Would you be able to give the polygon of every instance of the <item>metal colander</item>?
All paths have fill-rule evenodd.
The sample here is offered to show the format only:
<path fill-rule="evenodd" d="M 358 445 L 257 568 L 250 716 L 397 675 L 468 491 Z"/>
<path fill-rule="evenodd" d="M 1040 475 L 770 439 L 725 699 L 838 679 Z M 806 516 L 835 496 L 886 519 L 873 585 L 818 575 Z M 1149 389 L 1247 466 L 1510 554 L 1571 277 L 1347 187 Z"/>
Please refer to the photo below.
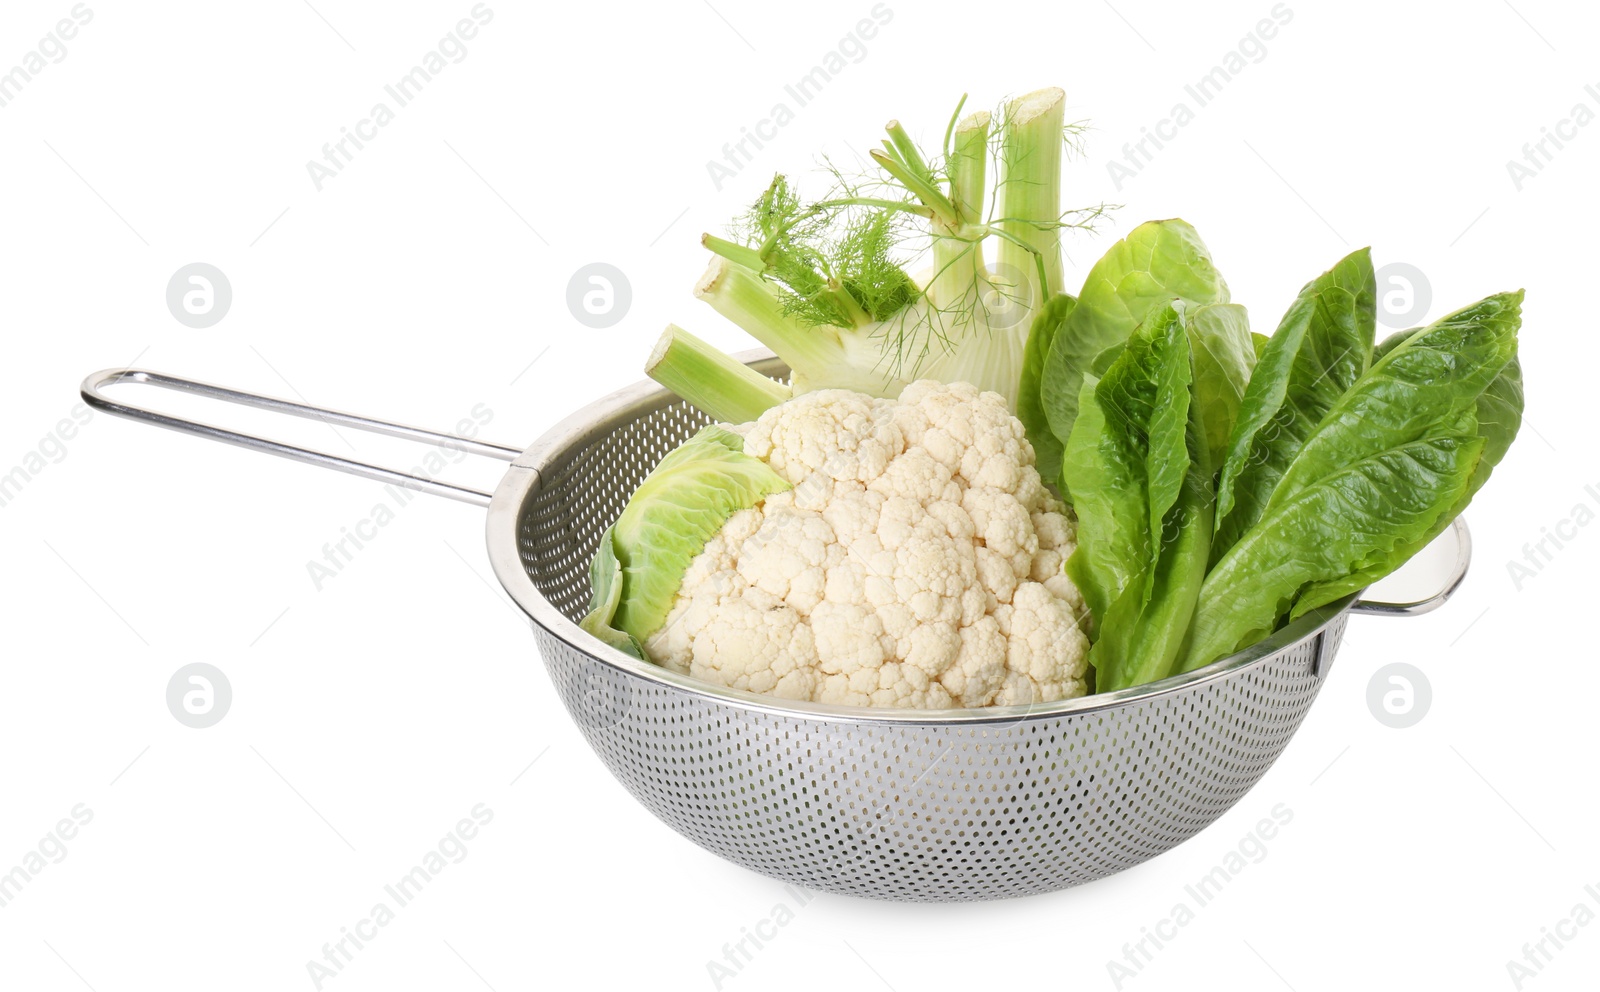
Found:
<path fill-rule="evenodd" d="M 630 658 L 599 643 L 576 627 L 589 600 L 588 565 L 600 537 L 656 462 L 709 419 L 650 382 L 619 392 L 573 415 L 525 451 L 147 372 L 119 369 L 88 377 L 84 399 L 106 412 L 487 506 L 487 550 L 500 583 L 531 619 L 541 655 L 567 709 L 596 753 L 636 800 L 685 837 L 733 863 L 814 889 L 899 901 L 961 901 L 1036 894 L 1101 878 L 1163 853 L 1198 833 L 1249 792 L 1286 746 L 1321 688 L 1351 612 L 1414 615 L 1440 606 L 1464 577 L 1471 550 L 1464 524 L 1456 524 L 1458 562 L 1442 593 L 1407 604 L 1368 603 L 1352 597 L 1309 614 L 1256 647 L 1197 671 L 1146 686 L 1056 703 L 980 710 L 898 711 L 788 702 L 700 682 Z M 493 494 L 484 493 L 117 403 L 101 391 L 116 382 L 137 382 L 510 460 L 512 465 Z M 773 358 L 746 358 L 763 372 L 780 377 L 785 370 Z"/>

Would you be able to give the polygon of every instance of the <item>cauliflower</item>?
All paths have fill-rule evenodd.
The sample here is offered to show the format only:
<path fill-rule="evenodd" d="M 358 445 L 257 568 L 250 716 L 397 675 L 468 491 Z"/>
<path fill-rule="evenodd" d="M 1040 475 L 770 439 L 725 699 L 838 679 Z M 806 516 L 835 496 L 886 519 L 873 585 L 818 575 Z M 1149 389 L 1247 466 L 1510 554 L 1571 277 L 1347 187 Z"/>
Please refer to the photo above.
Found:
<path fill-rule="evenodd" d="M 962 383 L 918 381 L 893 401 L 844 390 L 812 391 L 768 410 L 753 423 L 729 429 L 743 437 L 743 454 L 762 462 L 788 485 L 731 514 L 689 563 L 662 625 L 641 637 L 644 654 L 666 668 L 709 682 L 789 699 L 874 707 L 930 708 L 991 706 L 1053 701 L 1085 694 L 1088 642 L 1081 627 L 1086 605 L 1061 567 L 1074 548 L 1075 524 L 1042 484 L 1022 424 L 1009 413 L 1003 396 Z"/>

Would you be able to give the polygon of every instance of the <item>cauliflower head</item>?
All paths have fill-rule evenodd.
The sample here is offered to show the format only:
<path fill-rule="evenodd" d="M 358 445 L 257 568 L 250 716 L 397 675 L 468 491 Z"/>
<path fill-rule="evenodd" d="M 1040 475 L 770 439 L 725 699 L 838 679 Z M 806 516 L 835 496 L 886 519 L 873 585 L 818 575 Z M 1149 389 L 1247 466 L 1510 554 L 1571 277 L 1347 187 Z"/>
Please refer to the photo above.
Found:
<path fill-rule="evenodd" d="M 790 485 L 732 513 L 689 563 L 664 622 L 641 640 L 650 661 L 704 681 L 785 698 L 871 707 L 933 708 L 994 706 L 1059 700 L 1085 694 L 1088 642 L 1083 630 L 1084 601 L 1061 567 L 1075 544 L 1075 523 L 1042 485 L 1030 444 L 1002 396 L 962 383 L 917 381 L 893 401 L 844 390 L 814 390 L 767 410 L 756 422 L 731 428 L 744 439 L 743 453 L 765 464 Z"/>

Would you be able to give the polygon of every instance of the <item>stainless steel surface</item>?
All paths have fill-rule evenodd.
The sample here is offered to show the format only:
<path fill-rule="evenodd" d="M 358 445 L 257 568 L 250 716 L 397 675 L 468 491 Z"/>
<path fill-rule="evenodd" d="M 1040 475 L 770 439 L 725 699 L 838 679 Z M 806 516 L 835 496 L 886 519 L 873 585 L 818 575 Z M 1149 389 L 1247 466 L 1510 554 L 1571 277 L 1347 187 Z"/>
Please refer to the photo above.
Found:
<path fill-rule="evenodd" d="M 530 619 L 548 671 L 570 714 L 613 775 L 654 815 L 710 852 L 767 875 L 835 893 L 911 901 L 959 901 L 1035 894 L 1101 878 L 1159 855 L 1201 831 L 1242 797 L 1281 754 L 1320 690 L 1357 597 L 1315 611 L 1242 653 L 1191 673 L 1144 686 L 1051 704 L 978 710 L 896 711 L 789 702 L 698 682 L 626 656 L 593 640 L 576 626 L 589 600 L 587 567 L 599 537 L 658 459 L 708 420 L 652 383 L 640 383 L 576 412 L 517 457 L 488 502 L 486 541 L 496 576 Z M 144 372 L 122 370 L 89 377 L 84 397 L 108 412 L 390 482 L 398 473 L 113 403 L 99 394 L 101 384 L 129 379 L 439 444 L 450 437 Z M 1432 608 L 1452 593 L 1466 567 L 1466 531 L 1459 525 L 1461 560 L 1446 590 L 1421 604 L 1363 604 L 1363 609 L 1402 616 Z M 774 377 L 786 370 L 768 355 L 740 356 Z M 485 494 L 412 486 L 469 501 Z"/>
<path fill-rule="evenodd" d="M 1053 704 L 985 710 L 889 711 L 790 703 L 700 683 L 633 659 L 593 641 L 575 626 L 588 602 L 587 565 L 602 532 L 655 462 L 708 419 L 647 382 L 604 399 L 558 425 L 520 457 L 495 494 L 487 526 L 488 549 L 499 580 L 533 621 L 543 659 L 569 711 L 607 767 L 641 803 L 683 835 L 719 856 L 771 876 L 817 889 L 890 900 L 955 901 L 1026 895 L 1090 881 L 1145 861 L 1192 837 L 1239 800 L 1280 755 L 1316 697 L 1343 634 L 1354 596 L 1308 615 L 1254 648 L 1196 672 L 1137 688 Z M 756 367 L 779 376 L 783 367 L 767 360 Z"/>
<path fill-rule="evenodd" d="M 303 404 L 145 370 L 124 368 L 104 370 L 86 377 L 80 389 L 84 400 L 96 409 L 165 428 L 462 501 L 486 507 L 490 504 L 491 493 L 337 456 L 162 413 L 112 399 L 103 392 L 107 387 L 123 384 L 139 384 L 208 397 L 228 403 L 425 443 L 510 462 L 521 455 L 522 449 Z"/>

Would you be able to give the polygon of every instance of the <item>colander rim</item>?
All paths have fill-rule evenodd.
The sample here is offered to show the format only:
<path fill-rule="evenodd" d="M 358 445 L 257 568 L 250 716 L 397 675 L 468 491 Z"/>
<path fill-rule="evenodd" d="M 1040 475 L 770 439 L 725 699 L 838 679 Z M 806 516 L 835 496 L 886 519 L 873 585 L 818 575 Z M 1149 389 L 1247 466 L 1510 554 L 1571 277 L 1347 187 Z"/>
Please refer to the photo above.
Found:
<path fill-rule="evenodd" d="M 533 624 L 589 660 L 660 686 L 721 705 L 783 717 L 833 723 L 938 726 L 980 726 L 1005 725 L 1106 711 L 1188 691 L 1213 682 L 1239 676 L 1319 636 L 1359 600 L 1359 591 L 1304 615 L 1253 646 L 1195 670 L 1135 687 L 1051 702 L 1000 707 L 938 709 L 881 709 L 782 699 L 745 690 L 717 686 L 632 657 L 597 640 L 569 619 L 541 593 L 522 563 L 518 533 L 522 507 L 539 489 L 543 472 L 613 428 L 678 401 L 673 393 L 646 379 L 586 405 L 548 430 L 515 460 L 493 494 L 486 520 L 486 545 L 494 573 L 510 597 Z M 767 375 L 782 376 L 788 369 L 769 352 L 755 349 L 735 357 Z"/>

